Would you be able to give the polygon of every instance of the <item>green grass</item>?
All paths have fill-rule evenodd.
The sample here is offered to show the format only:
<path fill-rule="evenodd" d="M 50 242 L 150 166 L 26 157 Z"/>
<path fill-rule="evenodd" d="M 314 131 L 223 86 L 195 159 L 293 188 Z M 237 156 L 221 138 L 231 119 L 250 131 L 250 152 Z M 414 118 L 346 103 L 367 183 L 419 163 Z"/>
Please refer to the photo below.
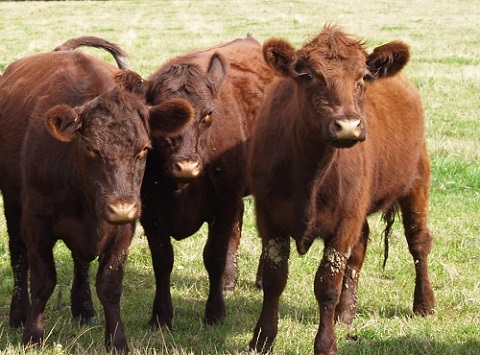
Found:
<path fill-rule="evenodd" d="M 370 48 L 393 39 L 405 40 L 411 45 L 412 57 L 406 71 L 420 90 L 424 100 L 428 144 L 432 162 L 432 185 L 430 226 L 436 238 L 430 259 L 431 276 L 437 299 L 436 316 L 421 318 L 412 315 L 414 268 L 399 223 L 395 225 L 387 268 L 382 272 L 383 250 L 380 235 L 382 228 L 378 215 L 370 217 L 371 240 L 360 282 L 358 315 L 351 329 L 337 327 L 339 352 L 345 354 L 480 354 L 480 282 L 477 276 L 480 258 L 480 139 L 480 7 L 477 0 L 450 1 L 446 0 L 370 1 L 254 1 L 194 1 L 175 1 L 49 2 L 0 2 L 0 73 L 13 61 L 34 53 L 49 51 L 69 38 L 84 35 L 96 35 L 121 45 L 129 52 L 132 68 L 146 77 L 170 57 L 193 49 L 220 43 L 251 33 L 262 42 L 272 36 L 286 37 L 297 47 L 310 35 L 318 32 L 326 21 L 336 22 L 366 40 Z M 139 228 L 127 263 L 122 302 L 122 313 L 132 352 L 136 354 L 245 354 L 261 305 L 262 295 L 253 287 L 260 244 L 255 228 L 253 202 L 246 198 L 246 214 L 239 263 L 241 274 L 238 289 L 227 297 L 227 319 L 224 325 L 206 329 L 201 324 L 208 286 L 201 256 L 206 233 L 205 227 L 193 237 L 174 243 L 176 258 L 172 280 L 172 291 L 175 310 L 175 331 L 150 331 L 145 327 L 150 315 L 154 291 L 153 273 L 146 239 Z M 307 255 L 300 257 L 292 250 L 289 281 L 281 301 L 279 332 L 275 347 L 275 354 L 311 354 L 318 323 L 318 310 L 313 291 L 313 278 L 321 257 L 322 243 L 317 241 Z M 47 340 L 41 354 L 82 354 L 103 352 L 103 312 L 96 297 L 97 325 L 78 328 L 71 321 L 68 296 L 72 273 L 71 255 L 61 242 L 55 249 L 59 284 L 47 307 Z M 13 281 L 9 263 L 8 238 L 2 215 L 0 221 L 0 352 L 7 354 L 38 353 L 20 347 L 21 331 L 10 331 L 8 324 L 8 314 Z M 60 289 L 63 295 L 61 308 L 54 309 Z M 91 51 L 96 55 L 111 61 L 102 51 Z M 348 334 L 359 336 L 356 342 Z M 97 267 L 93 262 L 92 275 Z"/>

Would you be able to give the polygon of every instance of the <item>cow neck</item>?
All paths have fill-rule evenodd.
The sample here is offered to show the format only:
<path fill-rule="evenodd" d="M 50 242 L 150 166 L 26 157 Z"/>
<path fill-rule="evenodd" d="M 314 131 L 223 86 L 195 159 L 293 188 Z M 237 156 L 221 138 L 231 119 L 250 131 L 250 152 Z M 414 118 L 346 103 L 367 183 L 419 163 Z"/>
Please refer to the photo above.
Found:
<path fill-rule="evenodd" d="M 294 191 L 295 207 L 296 219 L 295 217 L 294 238 L 298 241 L 304 237 L 315 215 L 314 211 L 315 207 L 315 186 L 320 185 L 330 171 L 333 164 L 334 158 L 337 150 L 329 144 L 324 142 L 319 128 L 307 124 L 308 121 L 313 122 L 313 118 L 308 119 L 308 115 L 297 115 L 292 121 L 294 124 L 291 131 L 291 156 L 292 176 L 295 183 L 292 187 Z M 305 253 L 308 247 L 304 250 L 298 249 L 301 254 Z M 309 112 L 305 110 L 299 112 Z"/>
<path fill-rule="evenodd" d="M 327 174 L 330 169 L 337 150 L 330 144 L 324 142 L 321 128 L 316 124 L 311 124 L 316 121 L 321 121 L 307 107 L 302 107 L 296 112 L 301 112 L 305 114 L 299 114 L 292 117 L 291 140 L 292 163 L 294 167 L 295 181 L 301 181 L 304 189 L 307 185 L 310 189 L 315 180 L 322 179 Z"/>

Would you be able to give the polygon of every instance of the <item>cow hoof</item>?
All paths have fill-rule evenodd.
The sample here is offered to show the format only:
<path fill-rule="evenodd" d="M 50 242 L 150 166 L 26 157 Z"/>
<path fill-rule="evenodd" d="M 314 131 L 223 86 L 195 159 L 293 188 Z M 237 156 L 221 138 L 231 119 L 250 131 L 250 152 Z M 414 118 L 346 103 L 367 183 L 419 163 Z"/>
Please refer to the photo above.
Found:
<path fill-rule="evenodd" d="M 422 316 L 427 316 L 436 314 L 436 313 L 435 309 L 431 308 L 414 308 L 413 311 L 416 314 Z"/>
<path fill-rule="evenodd" d="M 17 319 L 11 319 L 9 323 L 10 327 L 11 330 L 15 331 L 21 328 L 25 325 L 26 321 L 26 318 L 25 320 Z"/>
<path fill-rule="evenodd" d="M 249 346 L 249 350 L 259 354 L 268 354 L 272 352 L 273 348 L 273 343 L 267 338 L 259 337 L 258 339 L 254 339 L 250 342 Z"/>
<path fill-rule="evenodd" d="M 203 319 L 203 324 L 208 327 L 209 326 L 213 326 L 215 325 L 224 323 L 226 316 L 225 314 L 222 314 L 218 316 L 209 315 L 211 316 L 205 316 L 204 321 Z"/>
<path fill-rule="evenodd" d="M 44 335 L 43 331 L 37 329 L 31 331 L 25 330 L 22 337 L 22 345 L 27 346 L 39 347 L 42 345 L 43 341 L 43 335 Z"/>
<path fill-rule="evenodd" d="M 173 331 L 172 321 L 161 321 L 157 318 L 153 319 L 151 319 L 148 323 L 148 329 L 153 330 L 151 331 L 157 330 L 161 328 L 166 328 L 171 331 Z"/>
<path fill-rule="evenodd" d="M 78 326 L 87 325 L 94 325 L 96 322 L 96 318 L 94 317 L 87 317 L 77 316 L 75 317 L 74 318 L 74 323 L 78 325 Z"/>

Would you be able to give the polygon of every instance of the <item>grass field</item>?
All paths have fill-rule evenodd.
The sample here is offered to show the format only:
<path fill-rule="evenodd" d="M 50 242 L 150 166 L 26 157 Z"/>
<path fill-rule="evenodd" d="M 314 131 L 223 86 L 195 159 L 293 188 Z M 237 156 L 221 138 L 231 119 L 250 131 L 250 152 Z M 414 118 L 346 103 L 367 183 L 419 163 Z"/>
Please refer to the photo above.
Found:
<path fill-rule="evenodd" d="M 382 271 L 383 252 L 379 216 L 371 216 L 371 239 L 360 281 L 358 314 L 351 329 L 336 327 L 340 354 L 480 354 L 480 282 L 478 277 L 480 257 L 480 5 L 478 0 L 428 0 L 306 1 L 300 0 L 180 1 L 29 2 L 0 2 L 0 73 L 11 62 L 30 54 L 51 50 L 69 38 L 84 35 L 96 35 L 121 45 L 129 52 L 132 69 L 146 77 L 170 57 L 193 49 L 220 43 L 251 33 L 261 42 L 273 36 L 287 37 L 294 45 L 300 45 L 309 35 L 318 33 L 326 21 L 341 24 L 347 31 L 365 39 L 370 48 L 396 38 L 411 45 L 412 59 L 405 71 L 421 91 L 424 101 L 429 149 L 432 162 L 432 188 L 430 222 L 435 240 L 430 259 L 431 276 L 437 299 L 436 316 L 421 318 L 412 315 L 414 268 L 399 222 L 395 226 L 386 270 Z M 253 286 L 260 245 L 256 232 L 252 199 L 246 198 L 246 214 L 239 263 L 241 274 L 238 289 L 227 298 L 227 319 L 224 325 L 206 329 L 201 324 L 208 287 L 206 274 L 201 257 L 206 232 L 203 228 L 195 236 L 174 244 L 176 260 L 172 277 L 172 292 L 175 311 L 175 331 L 149 331 L 146 326 L 153 300 L 154 282 L 147 242 L 139 227 L 126 267 L 122 301 L 123 317 L 132 352 L 138 354 L 244 354 L 261 308 L 262 296 Z M 321 257 L 322 243 L 317 241 L 307 255 L 301 257 L 292 252 L 289 282 L 281 300 L 279 330 L 274 354 L 304 354 L 313 352 L 313 341 L 318 325 L 318 310 L 313 291 L 313 278 Z M 103 312 L 96 298 L 97 325 L 78 328 L 71 320 L 68 297 L 72 270 L 70 254 L 61 242 L 56 248 L 58 286 L 47 308 L 46 345 L 40 354 L 85 354 L 105 352 L 103 345 Z M 8 317 L 13 281 L 9 261 L 8 238 L 3 214 L 0 218 L 0 353 L 19 354 L 35 351 L 19 347 L 22 332 L 9 330 Z M 61 306 L 55 307 L 60 290 L 63 295 Z M 91 51 L 97 56 L 110 60 L 103 52 Z M 348 334 L 354 334 L 359 340 L 352 341 Z"/>

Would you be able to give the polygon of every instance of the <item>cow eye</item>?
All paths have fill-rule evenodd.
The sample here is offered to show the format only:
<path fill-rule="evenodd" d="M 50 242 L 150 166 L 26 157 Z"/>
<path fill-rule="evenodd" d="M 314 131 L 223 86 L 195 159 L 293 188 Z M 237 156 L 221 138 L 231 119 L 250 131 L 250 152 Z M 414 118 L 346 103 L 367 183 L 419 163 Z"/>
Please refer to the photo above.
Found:
<path fill-rule="evenodd" d="M 375 78 L 374 75 L 370 74 L 372 73 L 368 73 L 363 76 L 363 81 L 366 82 L 367 82 L 374 79 Z"/>
<path fill-rule="evenodd" d="M 141 159 L 145 158 L 149 150 L 152 148 L 150 143 L 149 143 L 147 144 L 146 144 L 137 156 L 140 160 Z"/>
<path fill-rule="evenodd" d="M 205 116 L 202 120 L 202 123 L 208 126 L 209 127 L 212 123 L 212 112 L 211 112 Z"/>
<path fill-rule="evenodd" d="M 86 143 L 84 143 L 84 148 L 86 152 L 89 157 L 93 158 L 97 155 L 96 154 L 94 150 L 91 146 Z"/>
<path fill-rule="evenodd" d="M 313 77 L 310 73 L 302 73 L 298 75 L 300 76 L 299 77 L 305 80 L 306 81 L 310 81 L 314 78 Z"/>

